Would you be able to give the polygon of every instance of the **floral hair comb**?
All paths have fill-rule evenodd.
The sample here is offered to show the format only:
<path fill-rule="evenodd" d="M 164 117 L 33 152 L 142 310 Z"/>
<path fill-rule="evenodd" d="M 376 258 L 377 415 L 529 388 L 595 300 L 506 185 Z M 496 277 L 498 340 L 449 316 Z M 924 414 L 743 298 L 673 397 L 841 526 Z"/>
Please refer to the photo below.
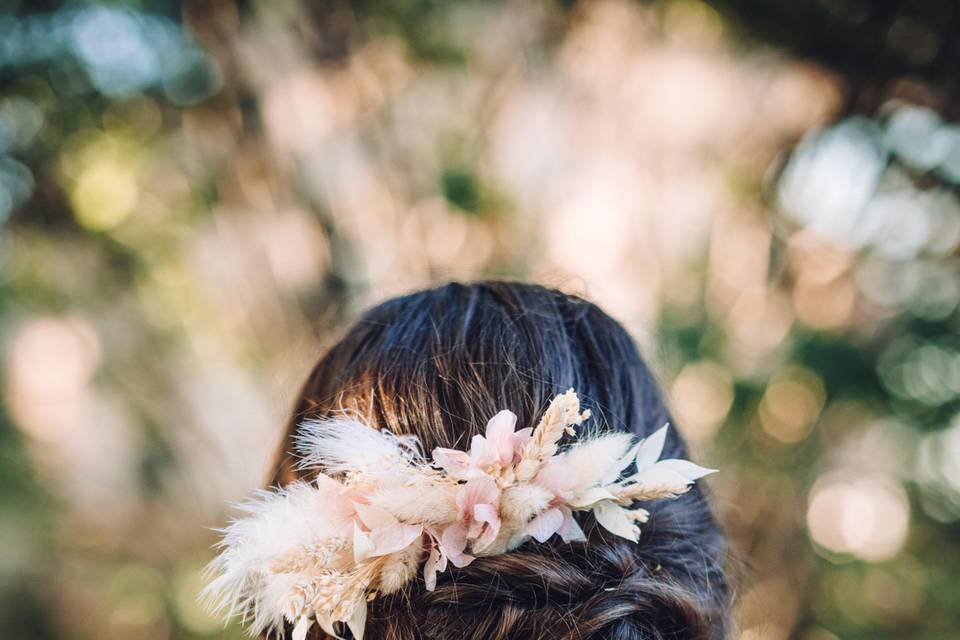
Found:
<path fill-rule="evenodd" d="M 636 542 L 650 513 L 633 505 L 638 501 L 677 497 L 688 490 L 695 480 L 715 471 L 681 459 L 659 460 L 665 442 L 667 425 L 639 443 L 626 433 L 607 433 L 580 439 L 561 450 L 559 440 L 591 416 L 572 389 L 554 398 L 536 428 L 515 430 L 517 416 L 502 410 L 487 423 L 485 435 L 474 435 L 468 452 L 438 447 L 427 461 L 415 436 L 398 436 L 343 417 L 306 423 L 296 444 L 303 469 L 317 470 L 317 479 L 259 493 L 241 507 L 243 515 L 224 529 L 218 555 L 207 568 L 212 578 L 204 593 L 216 610 L 243 617 L 252 632 L 282 635 L 285 622 L 294 624 L 293 640 L 303 640 L 314 621 L 330 636 L 339 638 L 333 623 L 343 622 L 357 640 L 363 637 L 368 602 L 380 594 L 396 593 L 422 570 L 425 587 L 431 591 L 449 563 L 462 568 L 478 557 L 507 553 L 532 537 L 542 543 L 557 533 L 565 542 L 586 539 L 573 513 L 591 510 L 598 523 L 612 533 Z"/>

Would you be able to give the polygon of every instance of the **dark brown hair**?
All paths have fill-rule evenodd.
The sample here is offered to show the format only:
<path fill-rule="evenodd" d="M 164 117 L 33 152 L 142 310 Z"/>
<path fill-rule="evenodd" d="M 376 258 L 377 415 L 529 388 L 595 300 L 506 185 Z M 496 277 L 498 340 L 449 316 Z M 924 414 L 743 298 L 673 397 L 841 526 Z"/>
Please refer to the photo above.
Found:
<path fill-rule="evenodd" d="M 647 435 L 670 420 L 659 387 L 625 329 L 594 305 L 579 298 L 536 285 L 491 281 L 468 284 L 453 283 L 386 301 L 364 314 L 320 359 L 307 380 L 293 413 L 274 479 L 282 485 L 298 477 L 291 446 L 303 419 L 325 417 L 345 408 L 356 410 L 378 427 L 419 437 L 426 451 L 438 446 L 464 448 L 491 416 L 506 407 L 518 415 L 518 428 L 533 426 L 554 395 L 572 387 L 592 411 L 594 428 Z M 679 499 L 644 504 L 652 512 L 638 545 L 605 532 L 587 517 L 580 519 L 589 539 L 587 543 L 529 542 L 509 554 L 476 559 L 470 566 L 441 574 L 435 591 L 426 591 L 421 578 L 396 595 L 378 597 L 370 604 L 366 637 L 376 640 L 714 640 L 725 636 L 730 594 L 724 568 L 726 541 L 699 485 Z M 663 457 L 686 457 L 686 446 L 675 429 L 670 429 Z"/>

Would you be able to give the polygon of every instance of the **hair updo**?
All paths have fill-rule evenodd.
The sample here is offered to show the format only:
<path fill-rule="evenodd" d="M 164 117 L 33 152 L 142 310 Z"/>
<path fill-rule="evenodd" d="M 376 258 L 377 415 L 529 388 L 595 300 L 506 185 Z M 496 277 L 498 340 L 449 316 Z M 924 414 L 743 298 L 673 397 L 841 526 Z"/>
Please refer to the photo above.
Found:
<path fill-rule="evenodd" d="M 419 437 L 426 452 L 436 447 L 463 448 L 501 408 L 518 414 L 517 428 L 532 427 L 556 393 L 576 388 L 596 428 L 647 436 L 670 419 L 657 383 L 625 330 L 596 306 L 577 297 L 535 285 L 504 282 L 481 282 L 473 284 L 453 283 L 389 300 L 366 312 L 316 364 L 296 403 L 273 479 L 282 485 L 310 474 L 296 469 L 291 446 L 304 419 L 328 417 L 347 407 L 379 427 Z M 383 640 L 716 640 L 726 635 L 730 593 L 724 568 L 726 541 L 699 484 L 678 499 L 644 504 L 652 514 L 637 544 L 605 532 L 587 514 L 580 519 L 589 542 L 532 541 L 504 555 L 477 558 L 471 565 L 442 574 L 434 591 L 426 591 L 421 577 L 398 593 L 377 598 L 368 605 L 367 637 Z M 686 444 L 671 428 L 662 455 L 666 458 L 687 458 Z M 310 638 L 326 637 L 315 627 Z"/>

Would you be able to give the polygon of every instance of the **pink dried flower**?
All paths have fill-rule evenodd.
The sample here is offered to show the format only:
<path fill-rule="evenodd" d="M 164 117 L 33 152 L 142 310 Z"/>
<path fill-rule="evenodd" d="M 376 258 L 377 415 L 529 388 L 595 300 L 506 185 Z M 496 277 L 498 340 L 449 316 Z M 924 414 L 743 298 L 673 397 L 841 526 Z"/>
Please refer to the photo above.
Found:
<path fill-rule="evenodd" d="M 354 536 L 353 541 L 355 562 L 368 558 L 383 556 L 403 550 L 421 536 L 424 528 L 420 525 L 412 525 L 402 523 L 386 510 L 359 503 L 354 503 L 357 515 L 354 525 Z"/>
<path fill-rule="evenodd" d="M 502 410 L 487 422 L 485 435 L 476 435 L 472 438 L 469 452 L 437 447 L 433 452 L 434 463 L 453 477 L 464 479 L 478 476 L 493 468 L 505 469 L 510 466 L 519 455 L 522 448 L 532 437 L 532 429 L 528 428 L 515 431 L 517 416 L 509 410 Z"/>

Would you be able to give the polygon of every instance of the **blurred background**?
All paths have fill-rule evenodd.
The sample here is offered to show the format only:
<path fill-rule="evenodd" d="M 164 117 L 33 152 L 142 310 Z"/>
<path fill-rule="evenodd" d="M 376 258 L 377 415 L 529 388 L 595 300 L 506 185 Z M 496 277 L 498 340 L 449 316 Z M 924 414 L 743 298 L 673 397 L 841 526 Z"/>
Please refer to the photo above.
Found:
<path fill-rule="evenodd" d="M 945 639 L 960 637 L 960 200 L 960 7 L 952 0 L 656 0 L 112 1 L 7 0 L 0 9 L 0 383 L 0 636 L 6 639 L 167 639 L 243 637 L 202 612 L 195 599 L 225 505 L 263 482 L 287 412 L 309 367 L 345 320 L 384 297 L 447 279 L 495 276 L 529 279 L 588 296 L 633 330 L 662 378 L 679 424 L 701 459 L 724 470 L 710 484 L 746 565 L 738 597 L 736 638 L 747 640 Z"/>

